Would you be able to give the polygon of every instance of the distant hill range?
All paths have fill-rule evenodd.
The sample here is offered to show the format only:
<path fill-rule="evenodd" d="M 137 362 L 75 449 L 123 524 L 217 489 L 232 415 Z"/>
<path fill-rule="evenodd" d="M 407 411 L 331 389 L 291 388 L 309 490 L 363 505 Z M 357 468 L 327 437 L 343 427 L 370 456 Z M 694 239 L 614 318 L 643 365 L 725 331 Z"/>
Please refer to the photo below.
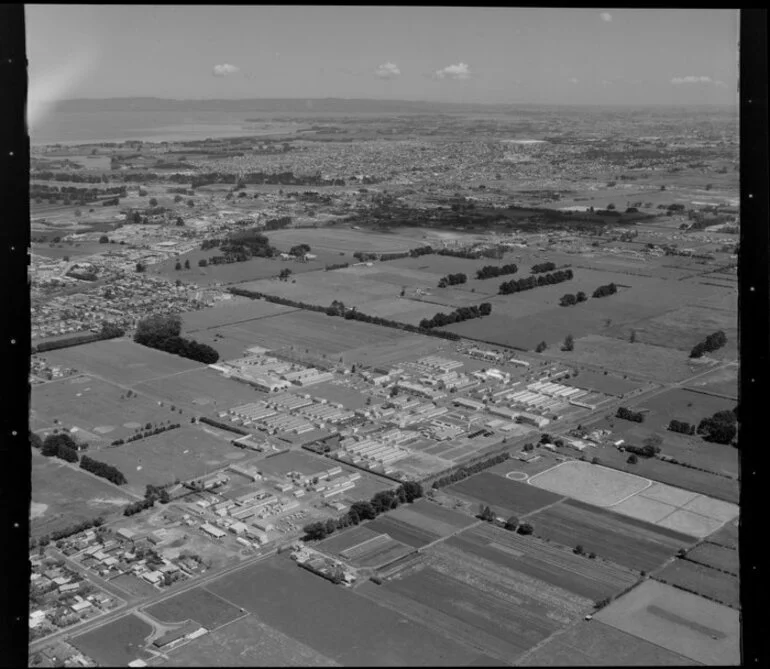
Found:
<path fill-rule="evenodd" d="M 304 112 L 337 113 L 425 113 L 500 112 L 513 109 L 511 105 L 492 105 L 415 101 L 328 98 L 316 99 L 299 98 L 178 100 L 145 97 L 141 98 L 80 99 L 63 100 L 55 104 L 55 110 L 65 112 L 101 112 L 114 111 L 118 112 L 133 111 L 157 112 L 164 111 L 193 112 L 246 112 L 299 113 Z"/>

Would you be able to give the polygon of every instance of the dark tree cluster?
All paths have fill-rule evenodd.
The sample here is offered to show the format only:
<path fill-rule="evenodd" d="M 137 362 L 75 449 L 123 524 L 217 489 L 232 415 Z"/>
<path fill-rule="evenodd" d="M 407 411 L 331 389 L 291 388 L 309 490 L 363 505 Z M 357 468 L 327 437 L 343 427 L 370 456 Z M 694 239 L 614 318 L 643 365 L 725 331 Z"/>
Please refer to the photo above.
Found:
<path fill-rule="evenodd" d="M 668 430 L 674 432 L 682 434 L 690 435 L 694 435 L 696 430 L 695 426 L 687 422 L 672 419 L 668 426 Z"/>
<path fill-rule="evenodd" d="M 505 452 L 491 458 L 477 462 L 471 465 L 464 466 L 448 475 L 442 477 L 436 480 L 432 485 L 433 489 L 437 489 L 460 481 L 484 470 L 501 463 L 510 458 L 510 454 Z"/>
<path fill-rule="evenodd" d="M 634 455 L 646 458 L 652 458 L 660 452 L 660 447 L 650 444 L 646 444 L 643 446 L 639 446 L 624 444 L 622 449 Z"/>
<path fill-rule="evenodd" d="M 596 298 L 600 298 L 605 296 L 612 295 L 617 293 L 617 287 L 615 283 L 610 283 L 605 285 L 599 286 L 593 293 L 592 297 Z"/>
<path fill-rule="evenodd" d="M 75 183 L 107 183 L 110 179 L 106 174 L 102 175 L 82 174 L 71 172 L 54 172 L 46 170 L 41 171 L 33 170 L 30 175 L 31 179 L 37 181 L 55 181 Z"/>
<path fill-rule="evenodd" d="M 370 520 L 375 518 L 380 514 L 396 508 L 401 504 L 410 503 L 423 496 L 422 486 L 415 482 L 405 482 L 396 489 L 378 492 L 368 501 L 361 501 L 353 503 L 347 513 L 338 519 L 330 519 L 324 522 L 316 522 L 306 525 L 303 529 L 305 533 L 304 540 L 322 540 L 337 530 L 358 524 L 363 520 Z"/>
<path fill-rule="evenodd" d="M 121 337 L 125 334 L 125 330 L 119 326 L 109 323 L 103 323 L 100 332 L 86 335 L 69 337 L 55 341 L 47 342 L 42 342 L 32 347 L 32 353 L 39 353 L 47 351 L 56 350 L 93 342 Z"/>
<path fill-rule="evenodd" d="M 715 413 L 713 416 L 701 420 L 697 428 L 697 434 L 702 436 L 707 441 L 722 444 L 730 444 L 737 435 L 737 417 L 735 411 L 724 410 Z"/>
<path fill-rule="evenodd" d="M 113 466 L 107 464 L 93 459 L 84 454 L 80 461 L 80 467 L 83 469 L 108 480 L 117 485 L 124 485 L 127 481 L 123 473 Z"/>
<path fill-rule="evenodd" d="M 518 269 L 517 265 L 513 263 L 501 266 L 487 265 L 478 270 L 476 274 L 478 279 L 487 279 L 505 275 L 509 275 L 517 273 Z"/>
<path fill-rule="evenodd" d="M 690 358 L 698 358 L 702 357 L 704 353 L 716 351 L 727 343 L 727 337 L 723 331 L 718 331 L 708 336 L 701 342 L 695 345 L 691 351 Z"/>
<path fill-rule="evenodd" d="M 350 263 L 338 263 L 336 264 L 330 264 L 325 266 L 325 271 L 331 271 L 348 267 Z"/>
<path fill-rule="evenodd" d="M 490 303 L 483 303 L 477 306 L 461 307 L 448 314 L 439 312 L 432 319 L 421 319 L 419 327 L 426 330 L 472 319 L 478 318 L 489 315 L 491 312 L 492 308 Z"/>
<path fill-rule="evenodd" d="M 291 255 L 298 256 L 303 256 L 307 253 L 310 253 L 311 249 L 309 245 L 305 243 L 301 243 L 290 248 L 291 249 L 287 252 Z"/>
<path fill-rule="evenodd" d="M 550 272 L 556 269 L 556 264 L 552 262 L 543 262 L 545 263 L 540 263 L 533 266 L 530 271 L 531 274 L 537 274 L 546 272 Z"/>
<path fill-rule="evenodd" d="M 78 462 L 78 455 L 79 445 L 67 433 L 60 433 L 47 436 L 41 445 L 41 454 L 47 457 L 57 457 L 68 462 Z"/>
<path fill-rule="evenodd" d="M 249 432 L 239 427 L 204 416 L 200 416 L 198 420 L 203 423 L 243 436 L 249 435 Z"/>
<path fill-rule="evenodd" d="M 32 548 L 36 545 L 42 547 L 47 545 L 52 541 L 58 541 L 95 527 L 101 527 L 104 523 L 102 516 L 91 520 L 87 520 L 53 532 L 49 535 L 44 535 L 39 538 L 35 544 L 33 539 Z"/>
<path fill-rule="evenodd" d="M 582 291 L 580 291 L 576 294 L 566 294 L 561 298 L 559 302 L 560 306 L 571 306 L 583 302 L 587 301 L 587 295 Z"/>
<path fill-rule="evenodd" d="M 175 424 L 162 425 L 152 429 L 148 428 L 133 435 L 125 439 L 126 440 L 120 439 L 111 442 L 110 446 L 117 446 L 153 436 L 171 430 L 181 427 L 180 423 L 173 423 Z"/>
<path fill-rule="evenodd" d="M 635 412 L 625 407 L 618 407 L 616 414 L 616 417 L 626 420 L 639 423 L 643 422 L 644 418 L 644 414 L 641 412 Z"/>
<path fill-rule="evenodd" d="M 557 284 L 572 279 L 574 275 L 570 268 L 565 270 L 559 270 L 549 274 L 541 274 L 537 276 L 531 276 L 516 280 L 514 279 L 500 284 L 499 290 L 499 294 L 506 295 L 536 288 L 540 286 Z"/>
<path fill-rule="evenodd" d="M 463 273 L 456 273 L 454 274 L 449 274 L 439 280 L 438 287 L 443 288 L 448 286 L 455 285 L 463 284 L 467 282 L 467 275 Z"/>
<path fill-rule="evenodd" d="M 206 344 L 202 344 L 193 340 L 180 337 L 181 327 L 181 319 L 175 315 L 156 315 L 140 320 L 133 340 L 137 343 L 206 364 L 213 364 L 220 358 L 216 350 Z"/>

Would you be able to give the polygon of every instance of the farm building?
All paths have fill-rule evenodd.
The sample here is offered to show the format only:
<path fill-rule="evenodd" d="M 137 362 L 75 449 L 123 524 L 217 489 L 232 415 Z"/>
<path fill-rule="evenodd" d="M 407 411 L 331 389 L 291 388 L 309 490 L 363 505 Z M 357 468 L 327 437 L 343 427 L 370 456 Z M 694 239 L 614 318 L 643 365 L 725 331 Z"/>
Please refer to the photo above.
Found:
<path fill-rule="evenodd" d="M 214 538 L 220 539 L 226 535 L 226 533 L 220 529 L 208 523 L 205 523 L 200 526 L 200 529 L 206 533 Z"/>

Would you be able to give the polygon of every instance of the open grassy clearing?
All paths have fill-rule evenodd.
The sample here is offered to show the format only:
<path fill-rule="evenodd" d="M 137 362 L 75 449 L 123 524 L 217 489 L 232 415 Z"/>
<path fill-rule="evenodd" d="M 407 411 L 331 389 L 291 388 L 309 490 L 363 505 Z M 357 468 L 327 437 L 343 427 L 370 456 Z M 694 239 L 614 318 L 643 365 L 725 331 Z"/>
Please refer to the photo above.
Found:
<path fill-rule="evenodd" d="M 601 466 L 579 461 L 567 461 L 545 472 L 535 475 L 528 480 L 530 484 L 560 496 L 568 496 L 581 501 L 603 507 L 609 507 L 632 495 L 642 491 L 650 485 L 649 481 L 639 477 Z"/>
<path fill-rule="evenodd" d="M 595 619 L 679 654 L 705 664 L 722 665 L 736 665 L 740 663 L 740 623 L 738 611 L 729 608 L 656 581 L 649 580 L 615 601 L 595 615 Z"/>
<path fill-rule="evenodd" d="M 683 388 L 675 388 L 662 393 L 639 404 L 637 408 L 643 407 L 651 412 L 645 417 L 645 425 L 649 423 L 659 428 L 665 428 L 673 418 L 697 425 L 702 418 L 708 417 L 719 411 L 734 409 L 737 402 Z"/>
<path fill-rule="evenodd" d="M 598 447 L 588 446 L 584 452 L 586 458 L 598 457 L 603 465 L 650 479 L 655 481 L 737 504 L 739 500 L 739 484 L 737 480 L 669 463 L 656 458 L 638 458 L 637 464 L 628 464 L 628 454 L 611 447 Z M 702 466 L 707 467 L 705 456 Z M 601 422 L 595 427 L 604 427 Z M 698 460 L 692 463 L 697 466 Z"/>
<path fill-rule="evenodd" d="M 130 489 L 142 495 L 148 483 L 156 485 L 169 483 L 179 479 L 183 481 L 203 476 L 245 457 L 246 453 L 196 427 L 184 426 L 144 439 L 100 451 L 95 458 L 116 467 L 125 474 Z"/>
<path fill-rule="evenodd" d="M 129 614 L 94 630 L 73 638 L 70 642 L 79 650 L 102 666 L 124 666 L 136 659 L 148 660 L 152 655 L 143 649 L 144 641 L 149 637 L 153 630 L 149 624 L 134 614 Z"/>
<path fill-rule="evenodd" d="M 559 495 L 527 484 L 511 480 L 499 475 L 483 472 L 445 488 L 446 492 L 466 498 L 480 505 L 489 505 L 495 511 L 506 517 L 512 514 L 521 515 L 531 513 L 563 499 L 563 495 Z M 517 468 L 512 464 L 511 469 Z"/>
<path fill-rule="evenodd" d="M 331 381 L 313 385 L 310 389 L 298 389 L 297 392 L 308 392 L 315 398 L 325 399 L 329 402 L 334 403 L 340 403 L 348 410 L 354 410 L 362 408 L 366 405 L 367 396 L 355 389 L 339 383 L 333 383 Z"/>
<path fill-rule="evenodd" d="M 48 244 L 42 243 L 35 243 L 31 244 L 31 254 L 41 256 L 48 258 L 62 259 L 66 256 L 75 261 L 79 258 L 96 254 L 101 254 L 115 248 L 114 245 L 108 245 L 91 242 L 82 242 L 75 244 L 58 244 L 52 247 Z M 34 231 L 31 236 L 36 237 Z"/>
<path fill-rule="evenodd" d="M 381 533 L 377 530 L 371 529 L 366 525 L 360 525 L 336 534 L 316 544 L 315 548 L 332 555 L 337 555 L 363 543 L 374 539 Z"/>
<path fill-rule="evenodd" d="M 388 514 L 388 518 L 396 518 L 421 529 L 438 533 L 442 536 L 448 535 L 457 530 L 467 527 L 476 521 L 466 515 L 438 505 L 425 499 L 420 499 L 408 506 L 402 506 Z"/>
<path fill-rule="evenodd" d="M 699 564 L 686 559 L 677 559 L 655 575 L 655 579 L 659 581 L 705 597 L 736 609 L 740 609 L 740 589 L 738 576 L 718 571 L 710 567 Z"/>
<path fill-rule="evenodd" d="M 183 407 L 195 413 L 209 413 L 221 411 L 238 405 L 261 400 L 265 396 L 250 386 L 233 379 L 228 379 L 218 372 L 207 367 L 181 373 L 171 377 L 159 379 L 133 385 L 136 391 L 164 401 L 166 411 L 172 406 Z M 185 419 L 189 422 L 189 416 Z"/>
<path fill-rule="evenodd" d="M 548 356 L 568 363 L 587 364 L 620 372 L 629 375 L 663 383 L 671 383 L 680 381 L 700 371 L 705 371 L 704 366 L 688 362 L 687 353 L 657 346 L 653 346 L 638 342 L 635 343 L 598 335 L 589 335 L 575 339 L 573 351 L 566 352 L 560 351 L 558 347 L 548 348 Z"/>
<path fill-rule="evenodd" d="M 412 546 L 403 543 L 387 535 L 381 535 L 383 539 L 374 541 L 346 550 L 344 556 L 355 566 L 361 568 L 381 569 L 415 551 Z"/>
<path fill-rule="evenodd" d="M 581 622 L 562 633 L 556 634 L 542 645 L 519 661 L 516 666 L 690 666 L 699 665 L 700 663 L 667 650 L 654 644 L 595 620 L 590 622 Z"/>
<path fill-rule="evenodd" d="M 238 666 L 261 667 L 291 666 L 304 667 L 328 667 L 341 665 L 300 642 L 263 623 L 253 616 L 247 616 L 212 633 L 207 634 L 184 645 L 168 654 L 168 659 L 162 662 L 160 666 L 186 667 L 190 666 L 211 667 L 225 667 Z"/>
<path fill-rule="evenodd" d="M 297 310 L 292 307 L 272 303 L 261 300 L 251 300 L 247 298 L 234 297 L 236 304 L 221 303 L 211 308 L 189 312 L 182 314 L 183 328 L 186 333 L 192 333 L 201 330 L 251 321 Z"/>
<path fill-rule="evenodd" d="M 354 362 L 374 367 L 394 365 L 400 362 L 417 359 L 424 356 L 438 354 L 447 350 L 450 346 L 447 342 L 436 338 L 420 335 L 413 335 L 403 334 L 401 338 L 391 341 L 387 341 L 376 344 L 371 344 L 351 349 L 344 354 L 345 362 Z"/>
<path fill-rule="evenodd" d="M 313 455 L 305 451 L 296 450 L 281 453 L 260 461 L 259 469 L 267 475 L 284 476 L 291 471 L 298 471 L 304 474 L 311 475 L 315 475 L 334 467 L 335 463 L 327 459 Z"/>
<path fill-rule="evenodd" d="M 46 458 L 33 451 L 31 476 L 32 496 L 31 536 L 38 537 L 83 521 L 122 510 L 124 506 L 135 499 L 132 495 L 125 492 L 103 480 L 86 473 L 55 458 Z"/>
<path fill-rule="evenodd" d="M 168 420 L 175 422 L 177 414 L 173 414 L 168 406 L 162 408 L 144 396 L 126 398 L 124 389 L 110 383 L 88 376 L 83 375 L 34 386 L 31 393 L 31 410 L 30 419 L 33 429 L 55 427 L 54 420 L 60 421 L 59 426 L 76 427 L 85 433 L 74 435 L 91 443 L 110 442 L 120 438 L 125 438 L 134 433 L 136 427 L 143 426 L 148 422 L 155 424 Z"/>
<path fill-rule="evenodd" d="M 91 373 L 117 383 L 129 385 L 167 376 L 202 367 L 202 364 L 180 357 L 139 345 L 127 339 L 115 339 L 96 342 L 60 350 L 46 352 L 46 358 L 52 363 L 66 366 Z"/>
<path fill-rule="evenodd" d="M 293 562 L 282 556 L 277 556 L 212 582 L 207 589 L 252 612 L 262 622 L 310 647 L 332 660 L 345 665 L 428 665 L 453 666 L 469 664 L 478 655 L 418 623 L 406 625 L 401 623 L 403 617 L 370 601 L 296 566 Z M 362 644 L 361 630 L 366 630 L 366 642 Z"/>
<path fill-rule="evenodd" d="M 152 596 L 156 596 L 159 591 L 149 583 L 139 578 L 132 574 L 122 574 L 110 580 L 110 583 L 114 585 L 130 595 L 134 597 L 143 599 Z"/>
<path fill-rule="evenodd" d="M 595 601 L 617 594 L 636 582 L 638 576 L 630 569 L 604 561 L 576 555 L 571 550 L 542 541 L 534 537 L 527 537 L 487 524 L 469 529 L 447 540 L 448 544 L 508 569 L 520 572 L 554 586 Z"/>
<path fill-rule="evenodd" d="M 597 556 L 638 571 L 649 571 L 661 565 L 681 548 L 693 545 L 696 539 L 688 535 L 576 501 L 569 500 L 540 511 L 527 519 L 533 525 L 535 535 L 543 539 L 556 542 L 567 547 L 582 545 L 586 552 L 594 552 Z"/>
<path fill-rule="evenodd" d="M 146 608 L 144 611 L 162 623 L 175 623 L 193 620 L 209 630 L 215 629 L 236 619 L 242 614 L 241 610 L 219 597 L 211 593 L 204 588 L 195 588 Z"/>
<path fill-rule="evenodd" d="M 370 252 L 403 252 L 423 244 L 419 240 L 396 233 L 380 233 L 369 231 L 355 230 L 345 227 L 323 227 L 311 229 L 287 229 L 271 231 L 268 234 L 271 243 L 281 248 L 288 248 L 297 244 L 304 243 L 310 245 L 313 253 L 317 250 L 353 252 L 357 251 Z"/>

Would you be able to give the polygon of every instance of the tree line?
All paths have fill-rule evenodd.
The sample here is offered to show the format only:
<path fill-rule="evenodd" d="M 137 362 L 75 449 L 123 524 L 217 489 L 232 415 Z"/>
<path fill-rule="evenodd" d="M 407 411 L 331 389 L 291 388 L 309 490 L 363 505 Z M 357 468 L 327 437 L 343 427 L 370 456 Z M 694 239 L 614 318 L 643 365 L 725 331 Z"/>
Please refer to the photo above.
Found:
<path fill-rule="evenodd" d="M 517 273 L 518 269 L 517 265 L 513 263 L 501 266 L 487 265 L 476 271 L 476 277 L 481 280 L 498 277 L 498 276 L 509 275 Z"/>
<path fill-rule="evenodd" d="M 450 474 L 437 479 L 432 484 L 432 489 L 438 489 L 465 479 L 473 475 L 498 464 L 502 463 L 510 458 L 510 453 L 505 452 L 492 457 L 460 468 Z"/>
<path fill-rule="evenodd" d="M 131 503 L 124 508 L 123 516 L 131 516 L 153 506 L 157 500 L 164 505 L 170 502 L 170 496 L 165 486 L 155 486 L 147 483 L 144 499 L 136 502 Z"/>
<path fill-rule="evenodd" d="M 219 358 L 218 352 L 210 346 L 179 336 L 181 331 L 181 318 L 177 315 L 163 315 L 159 314 L 147 317 L 139 321 L 134 337 L 135 342 L 145 346 L 177 355 L 206 364 L 214 364 Z"/>
<path fill-rule="evenodd" d="M 490 303 L 481 303 L 483 304 L 466 307 L 460 307 L 454 311 L 447 314 L 441 312 L 437 313 L 430 319 L 421 319 L 419 327 L 426 330 L 472 319 L 478 318 L 489 315 L 492 311 L 492 307 Z"/>
<path fill-rule="evenodd" d="M 501 526 L 505 529 L 523 535 L 531 535 L 534 531 L 533 526 L 527 522 L 521 523 L 516 516 L 512 516 L 503 522 L 498 520 L 497 516 L 493 510 L 487 505 L 482 505 L 479 514 L 477 514 L 477 518 L 496 525 Z"/>
<path fill-rule="evenodd" d="M 116 325 L 109 323 L 103 323 L 100 332 L 84 335 L 70 337 L 48 342 L 42 342 L 32 346 L 31 353 L 41 353 L 47 351 L 62 349 L 92 342 L 122 337 L 125 333 L 124 329 Z"/>
<path fill-rule="evenodd" d="M 127 481 L 122 472 L 115 467 L 93 459 L 84 454 L 80 461 L 80 467 L 83 469 L 108 480 L 117 485 L 124 485 Z"/>
<path fill-rule="evenodd" d="M 337 530 L 358 524 L 362 521 L 374 519 L 380 514 L 396 508 L 401 504 L 410 503 L 423 496 L 422 486 L 415 482 L 404 482 L 398 488 L 379 492 L 374 494 L 370 501 L 361 501 L 353 503 L 348 512 L 339 518 L 307 524 L 303 529 L 305 533 L 303 540 L 322 540 Z"/>
<path fill-rule="evenodd" d="M 181 424 L 177 423 L 173 423 L 165 426 L 159 426 L 153 429 L 147 427 L 144 432 L 139 432 L 125 439 L 118 439 L 110 443 L 110 446 L 117 446 L 153 436 L 171 430 L 181 427 Z"/>
<path fill-rule="evenodd" d="M 47 545 L 52 541 L 57 541 L 74 535 L 92 528 L 98 528 L 104 524 L 104 518 L 98 517 L 91 520 L 86 520 L 62 529 L 54 531 L 49 535 L 44 535 L 36 540 L 33 539 L 30 543 L 31 548 L 38 546 L 43 547 Z"/>
<path fill-rule="evenodd" d="M 207 424 L 213 427 L 216 427 L 242 436 L 246 436 L 250 434 L 249 432 L 239 427 L 204 416 L 200 416 L 198 419 L 199 422 Z"/>
<path fill-rule="evenodd" d="M 552 262 L 545 262 L 543 263 L 535 264 L 530 271 L 531 274 L 537 274 L 546 272 L 550 272 L 556 269 L 556 264 Z"/>
<path fill-rule="evenodd" d="M 557 284 L 569 280 L 573 279 L 573 273 L 570 268 L 565 270 L 558 270 L 549 274 L 541 274 L 537 276 L 531 276 L 502 283 L 499 288 L 499 294 L 503 295 L 515 293 L 536 288 L 540 286 Z"/>
<path fill-rule="evenodd" d="M 359 311 L 355 308 L 347 308 L 343 305 L 342 309 L 336 306 L 330 311 L 328 307 L 306 303 L 278 296 L 264 294 L 260 292 L 231 287 L 227 290 L 232 294 L 257 299 L 263 299 L 269 302 L 317 312 L 335 316 L 342 316 L 347 320 L 354 320 L 399 329 L 410 332 L 452 340 L 459 340 L 460 336 L 454 333 L 438 330 L 426 329 L 409 324 L 374 316 L 370 316 Z"/>
<path fill-rule="evenodd" d="M 448 286 L 454 285 L 458 285 L 463 284 L 467 282 L 467 275 L 463 273 L 456 273 L 454 274 L 449 274 L 441 278 L 438 283 L 438 288 L 444 288 Z"/>
<path fill-rule="evenodd" d="M 687 422 L 672 419 L 668 426 L 668 430 L 674 432 L 687 435 L 694 435 L 696 430 L 695 426 Z"/>
<path fill-rule="evenodd" d="M 587 295 L 582 291 L 580 291 L 576 294 L 566 294 L 560 298 L 559 306 L 571 306 L 583 302 L 587 300 Z"/>
<path fill-rule="evenodd" d="M 690 358 L 698 358 L 702 357 L 704 353 L 716 351 L 727 343 L 727 338 L 724 332 L 720 330 L 707 336 L 704 340 L 696 344 L 690 352 Z"/>

